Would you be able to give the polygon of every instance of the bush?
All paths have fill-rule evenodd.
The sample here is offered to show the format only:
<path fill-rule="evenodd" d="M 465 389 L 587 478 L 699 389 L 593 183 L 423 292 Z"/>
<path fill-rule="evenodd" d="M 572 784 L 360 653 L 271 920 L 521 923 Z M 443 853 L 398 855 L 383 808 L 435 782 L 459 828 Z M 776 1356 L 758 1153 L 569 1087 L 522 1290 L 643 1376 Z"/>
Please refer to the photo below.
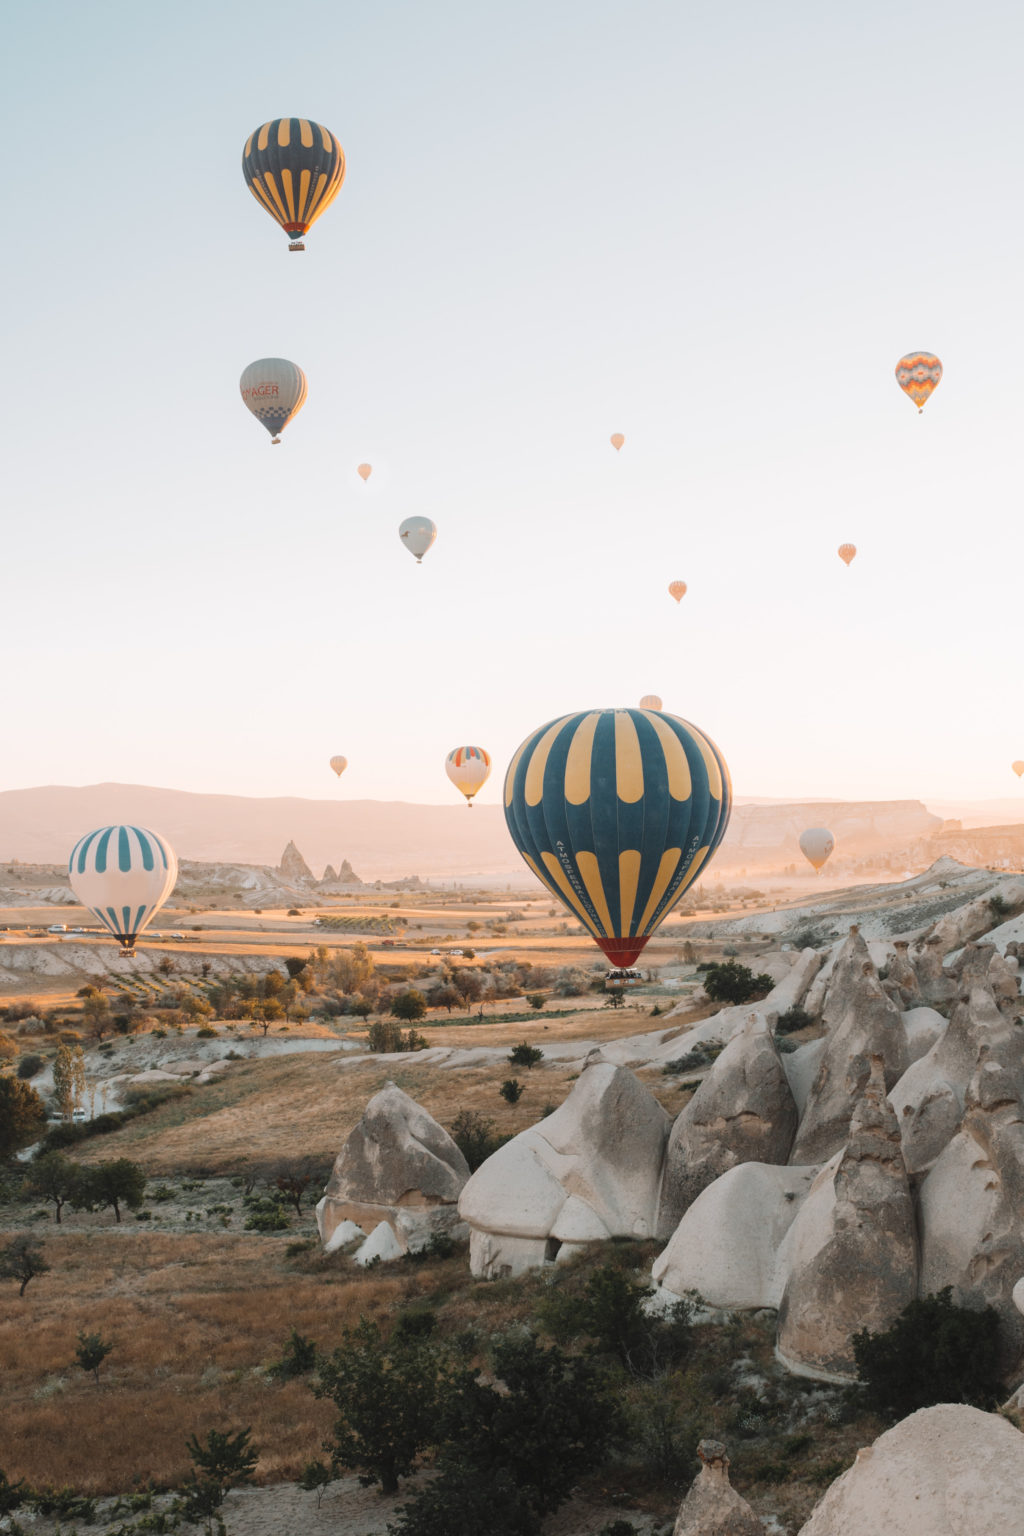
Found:
<path fill-rule="evenodd" d="M 508 1138 L 497 1133 L 494 1122 L 485 1118 L 476 1110 L 464 1109 L 459 1111 L 449 1129 L 449 1133 L 465 1158 L 471 1173 L 481 1166 Z"/>
<path fill-rule="evenodd" d="M 954 1304 L 951 1286 L 938 1293 L 913 1301 L 904 1309 L 890 1329 L 876 1334 L 863 1330 L 854 1335 L 853 1342 L 861 1399 L 868 1410 L 893 1423 L 922 1408 L 939 1403 L 964 1403 L 985 1409 L 993 1407 L 1003 1395 L 999 1372 L 999 1321 L 993 1306 L 974 1311 Z"/>
<path fill-rule="evenodd" d="M 543 1009 L 545 1001 L 543 994 L 532 992 L 526 995 L 526 1000 L 530 1007 L 538 1011 Z"/>
<path fill-rule="evenodd" d="M 414 1022 L 420 1020 L 426 1015 L 427 1009 L 426 999 L 422 993 L 416 989 L 409 989 L 398 994 L 393 1001 L 391 1011 L 395 1017 L 407 1022 Z"/>
<path fill-rule="evenodd" d="M 540 1049 L 532 1046 L 524 1040 L 513 1047 L 506 1058 L 512 1066 L 520 1066 L 530 1069 L 544 1059 L 544 1052 Z"/>
<path fill-rule="evenodd" d="M 766 995 L 774 985 L 771 977 L 765 973 L 754 975 L 750 968 L 733 961 L 727 961 L 720 964 L 710 964 L 704 974 L 703 985 L 708 997 L 713 1001 L 736 1005 Z"/>
<path fill-rule="evenodd" d="M 637 1285 L 629 1273 L 617 1264 L 606 1264 L 592 1273 L 581 1289 L 568 1278 L 559 1286 L 550 1289 L 539 1307 L 538 1318 L 547 1331 L 563 1343 L 581 1334 L 592 1339 L 597 1353 L 611 1355 L 634 1376 L 648 1379 L 678 1366 L 687 1356 L 692 1342 L 691 1307 L 683 1300 L 662 1314 L 648 1314 L 643 1306 L 652 1293 L 651 1286 Z"/>
<path fill-rule="evenodd" d="M 209 1026 L 203 1025 L 197 1031 L 197 1038 L 202 1039 L 217 1038 L 217 1030 Z"/>
<path fill-rule="evenodd" d="M 293 1327 L 284 1347 L 281 1357 L 269 1367 L 268 1374 L 280 1380 L 288 1380 L 301 1376 L 311 1374 L 317 1367 L 318 1353 L 315 1341 L 302 1335 Z"/>
<path fill-rule="evenodd" d="M 776 1026 L 776 1035 L 787 1035 L 808 1027 L 814 1022 L 812 1016 L 802 1008 L 794 1005 L 779 1016 Z"/>
<path fill-rule="evenodd" d="M 244 1226 L 244 1230 L 265 1233 L 271 1233 L 287 1229 L 289 1224 L 288 1215 L 280 1201 L 270 1196 L 249 1200 L 249 1213 Z"/>
<path fill-rule="evenodd" d="M 674 1075 L 708 1066 L 714 1062 L 724 1049 L 723 1042 L 711 1040 L 700 1043 L 692 1050 L 681 1057 L 667 1062 L 662 1070 L 665 1075 Z"/>
<path fill-rule="evenodd" d="M 18 1078 L 27 1081 L 38 1075 L 44 1064 L 43 1058 L 37 1054 L 29 1053 L 22 1056 L 18 1062 L 17 1071 Z"/>
<path fill-rule="evenodd" d="M 503 1082 L 499 1090 L 500 1094 L 507 1103 L 512 1105 L 518 1102 L 524 1091 L 523 1085 L 516 1078 L 510 1078 Z"/>

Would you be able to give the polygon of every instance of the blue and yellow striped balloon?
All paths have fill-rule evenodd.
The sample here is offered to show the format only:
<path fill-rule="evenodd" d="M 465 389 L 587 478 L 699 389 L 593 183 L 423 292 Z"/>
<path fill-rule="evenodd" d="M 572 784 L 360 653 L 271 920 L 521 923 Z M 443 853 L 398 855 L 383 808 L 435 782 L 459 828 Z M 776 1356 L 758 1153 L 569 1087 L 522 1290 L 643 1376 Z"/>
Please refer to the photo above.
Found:
<path fill-rule="evenodd" d="M 705 868 L 725 834 L 733 798 L 727 765 L 713 742 L 696 727 L 675 716 L 650 709 L 629 708 L 586 711 L 561 717 L 536 729 L 518 749 L 506 773 L 504 796 L 506 820 L 513 840 L 532 873 L 585 924 L 613 966 L 631 966 L 669 910 Z"/>
<path fill-rule="evenodd" d="M 336 137 L 322 125 L 305 118 L 283 118 L 264 123 L 248 137 L 243 152 L 243 172 L 246 183 L 253 195 L 290 237 L 290 251 L 303 251 L 305 246 L 300 238 L 335 199 L 344 180 L 346 166 L 344 152 Z"/>
<path fill-rule="evenodd" d="M 176 883 L 178 868 L 176 854 L 164 838 L 151 831 L 131 825 L 115 825 L 96 829 L 77 841 L 69 860 L 69 882 L 75 895 L 119 941 L 126 955 L 133 952 L 135 941 L 167 899 Z"/>

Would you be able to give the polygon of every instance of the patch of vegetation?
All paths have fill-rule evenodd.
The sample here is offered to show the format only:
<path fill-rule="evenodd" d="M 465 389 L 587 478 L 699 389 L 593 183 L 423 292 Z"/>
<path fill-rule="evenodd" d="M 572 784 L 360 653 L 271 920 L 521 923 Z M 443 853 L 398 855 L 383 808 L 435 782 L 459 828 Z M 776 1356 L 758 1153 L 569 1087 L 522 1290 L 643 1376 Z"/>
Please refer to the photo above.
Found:
<path fill-rule="evenodd" d="M 722 1042 L 712 1040 L 701 1042 L 685 1055 L 667 1062 L 662 1069 L 664 1075 L 673 1075 L 706 1067 L 712 1064 L 725 1048 Z"/>
<path fill-rule="evenodd" d="M 472 1173 L 511 1137 L 497 1133 L 494 1121 L 484 1117 L 476 1110 L 464 1109 L 459 1111 L 449 1129 L 449 1133 L 465 1158 Z"/>
<path fill-rule="evenodd" d="M 524 1067 L 530 1069 L 544 1059 L 544 1051 L 531 1045 L 525 1040 L 513 1047 L 506 1058 L 511 1065 Z"/>
<path fill-rule="evenodd" d="M 861 1399 L 866 1408 L 891 1423 L 935 1403 L 966 1403 L 981 1408 L 993 1408 L 1004 1393 L 999 1371 L 999 1320 L 992 1306 L 977 1311 L 954 1304 L 950 1286 L 935 1294 L 914 1300 L 904 1309 L 890 1329 L 874 1334 L 865 1329 L 854 1335 L 853 1342 Z"/>
<path fill-rule="evenodd" d="M 788 1035 L 808 1027 L 814 1023 L 813 1017 L 801 1007 L 794 1005 L 779 1016 L 776 1026 L 776 1035 Z"/>
<path fill-rule="evenodd" d="M 704 990 L 712 1001 L 735 1005 L 765 997 L 775 984 L 767 973 L 754 974 L 750 968 L 731 960 L 720 963 L 713 963 L 707 966 L 703 979 Z"/>

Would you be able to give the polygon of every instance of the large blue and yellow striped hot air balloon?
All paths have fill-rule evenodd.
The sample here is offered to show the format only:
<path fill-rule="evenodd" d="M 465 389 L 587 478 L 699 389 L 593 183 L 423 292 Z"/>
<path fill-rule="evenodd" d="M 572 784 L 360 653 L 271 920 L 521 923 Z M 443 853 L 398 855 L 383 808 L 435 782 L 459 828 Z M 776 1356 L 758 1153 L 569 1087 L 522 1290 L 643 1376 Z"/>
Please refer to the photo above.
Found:
<path fill-rule="evenodd" d="M 73 893 L 118 940 L 126 957 L 134 953 L 134 942 L 168 898 L 177 880 L 178 867 L 175 853 L 165 839 L 154 832 L 131 825 L 115 825 L 96 829 L 79 840 L 69 859 L 69 879 Z"/>
<path fill-rule="evenodd" d="M 650 709 L 629 708 L 586 711 L 562 717 L 535 730 L 517 750 L 505 776 L 505 817 L 513 840 L 530 869 L 587 927 L 613 966 L 630 967 L 671 907 L 704 870 L 725 833 L 731 809 L 732 790 L 727 765 L 713 742 L 697 728 L 678 717 Z"/>
<path fill-rule="evenodd" d="M 243 152 L 243 172 L 250 191 L 290 237 L 289 251 L 303 251 L 305 247 L 299 236 L 304 235 L 335 198 L 344 180 L 346 165 L 344 153 L 336 137 L 320 124 L 301 118 L 283 118 L 264 123 L 248 137 Z"/>

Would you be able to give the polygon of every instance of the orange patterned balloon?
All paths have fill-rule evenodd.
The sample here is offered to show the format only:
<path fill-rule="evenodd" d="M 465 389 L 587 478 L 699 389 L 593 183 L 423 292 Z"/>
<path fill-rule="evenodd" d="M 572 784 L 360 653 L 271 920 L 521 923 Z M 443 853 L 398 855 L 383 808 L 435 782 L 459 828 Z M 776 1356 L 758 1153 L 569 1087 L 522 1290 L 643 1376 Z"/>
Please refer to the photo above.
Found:
<path fill-rule="evenodd" d="M 915 352 L 902 357 L 896 367 L 895 374 L 900 387 L 918 407 L 920 413 L 940 381 L 943 373 L 942 365 L 938 357 L 926 352 Z"/>
<path fill-rule="evenodd" d="M 838 554 L 841 560 L 848 566 L 855 557 L 857 552 L 855 544 L 845 543 L 838 547 Z"/>

